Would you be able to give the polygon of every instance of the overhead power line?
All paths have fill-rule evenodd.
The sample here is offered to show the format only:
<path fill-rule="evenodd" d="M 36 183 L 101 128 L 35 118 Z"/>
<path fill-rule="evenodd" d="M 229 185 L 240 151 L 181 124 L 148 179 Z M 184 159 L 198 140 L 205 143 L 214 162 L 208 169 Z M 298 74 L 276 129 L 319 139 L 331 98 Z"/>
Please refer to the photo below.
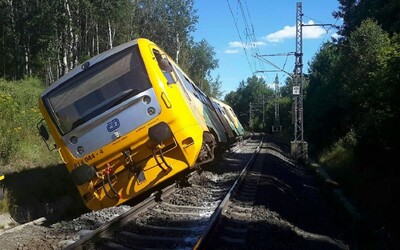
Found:
<path fill-rule="evenodd" d="M 227 0 L 228 6 L 234 22 L 236 29 L 237 32 L 245 54 L 246 58 L 247 61 L 250 68 L 251 70 L 252 68 L 249 58 L 247 54 L 247 51 L 244 45 L 246 43 L 244 43 L 240 32 L 239 29 L 238 25 L 237 20 L 236 20 L 231 7 L 229 0 Z"/>

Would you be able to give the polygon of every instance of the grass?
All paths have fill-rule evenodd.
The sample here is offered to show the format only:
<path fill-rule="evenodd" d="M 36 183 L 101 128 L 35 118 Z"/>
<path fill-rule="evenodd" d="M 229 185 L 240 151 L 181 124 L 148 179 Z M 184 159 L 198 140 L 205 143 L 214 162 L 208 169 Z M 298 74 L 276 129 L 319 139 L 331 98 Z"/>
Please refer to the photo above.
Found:
<path fill-rule="evenodd" d="M 8 201 L 6 197 L 5 197 L 1 200 L 0 201 L 0 214 L 3 213 L 9 212 L 8 211 Z"/>
<path fill-rule="evenodd" d="M 42 118 L 38 106 L 38 100 L 41 92 L 46 88 L 39 80 L 30 78 L 18 81 L 7 81 L 0 78 L 0 167 L 0 171 L 6 174 L 11 172 L 20 171 L 27 168 L 34 167 L 38 165 L 47 165 L 59 163 L 59 158 L 56 153 L 48 151 L 44 143 L 37 132 L 36 125 Z"/>
<path fill-rule="evenodd" d="M 37 132 L 36 125 L 42 118 L 38 105 L 39 96 L 45 88 L 44 84 L 40 80 L 32 78 L 28 78 L 20 81 L 8 81 L 0 78 L 0 172 L 5 174 L 5 178 L 1 184 L 6 188 L 5 198 L 0 201 L 0 212 L 10 212 L 10 209 L 25 200 L 36 201 L 31 199 L 32 189 L 37 191 L 34 197 L 47 197 L 50 195 L 58 196 L 62 194 L 51 189 L 60 185 L 60 178 L 52 178 L 51 171 L 45 170 L 53 166 L 59 165 L 61 161 L 56 151 L 49 152 L 45 144 Z M 33 180 L 34 176 L 28 170 L 42 168 L 43 173 L 38 180 Z M 36 184 L 30 187 L 27 186 L 28 181 L 34 181 Z M 38 185 L 46 186 L 46 189 L 39 188 Z M 19 183 L 19 187 L 15 186 L 12 182 Z M 23 192 L 16 192 L 16 189 L 21 189 Z M 69 178 L 67 174 L 62 178 Z M 19 181 L 20 178 L 26 181 Z M 14 195 L 18 193 L 18 197 Z"/>

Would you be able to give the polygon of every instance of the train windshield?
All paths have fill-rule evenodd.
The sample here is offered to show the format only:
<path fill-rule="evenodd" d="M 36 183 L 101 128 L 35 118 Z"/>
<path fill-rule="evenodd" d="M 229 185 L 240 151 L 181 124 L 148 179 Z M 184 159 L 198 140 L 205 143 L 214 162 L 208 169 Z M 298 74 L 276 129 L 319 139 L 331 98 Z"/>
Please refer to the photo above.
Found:
<path fill-rule="evenodd" d="M 43 101 L 52 112 L 53 117 L 63 135 L 69 132 L 73 129 L 108 110 L 114 107 L 133 96 L 150 88 L 151 86 L 146 70 L 137 45 L 135 45 L 106 58 L 85 70 L 60 85 L 45 96 Z"/>

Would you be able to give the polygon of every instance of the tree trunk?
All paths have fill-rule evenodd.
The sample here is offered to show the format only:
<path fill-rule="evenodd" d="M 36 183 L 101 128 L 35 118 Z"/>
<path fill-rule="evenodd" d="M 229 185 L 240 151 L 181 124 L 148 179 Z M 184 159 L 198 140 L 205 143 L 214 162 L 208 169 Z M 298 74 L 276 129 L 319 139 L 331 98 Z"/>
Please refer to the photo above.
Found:
<path fill-rule="evenodd" d="M 113 36 L 111 23 L 109 18 L 108 20 L 108 31 L 109 49 L 113 48 Z"/>
<path fill-rule="evenodd" d="M 67 19 L 68 21 L 66 25 L 66 30 L 68 30 L 68 35 L 66 40 L 65 41 L 67 44 L 66 48 L 67 48 L 66 54 L 67 62 L 67 72 L 74 67 L 74 56 L 73 52 L 74 46 L 74 35 L 72 27 L 73 26 L 70 8 L 68 0 L 65 0 L 65 7 L 67 14 Z"/>
<path fill-rule="evenodd" d="M 96 49 L 95 53 L 96 55 L 99 54 L 100 49 L 99 48 L 99 30 L 98 23 L 96 23 Z"/>

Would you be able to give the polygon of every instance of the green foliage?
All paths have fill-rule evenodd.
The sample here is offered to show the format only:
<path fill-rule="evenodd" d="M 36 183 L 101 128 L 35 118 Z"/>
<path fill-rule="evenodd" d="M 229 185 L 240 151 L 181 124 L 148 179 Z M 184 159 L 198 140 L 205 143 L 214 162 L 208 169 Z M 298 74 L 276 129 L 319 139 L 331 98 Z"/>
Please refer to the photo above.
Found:
<path fill-rule="evenodd" d="M 22 79 L 28 76 L 34 76 L 39 78 L 49 85 L 73 68 L 88 59 L 104 51 L 135 38 L 144 37 L 153 41 L 166 51 L 189 75 L 200 88 L 207 93 L 218 96 L 220 86 L 210 76 L 210 71 L 218 66 L 213 49 L 205 40 L 196 43 L 190 35 L 195 29 L 198 17 L 194 8 L 193 0 L 140 0 L 136 1 L 122 0 L 64 0 L 60 1 L 0 1 L 0 12 L 2 19 L 0 30 L 2 35 L 0 39 L 0 76 L 9 79 Z"/>
<path fill-rule="evenodd" d="M 340 0 L 341 10 L 335 14 L 344 17 L 344 25 L 341 29 L 342 37 L 338 43 L 328 43 L 323 46 L 310 65 L 310 83 L 307 90 L 308 94 L 305 100 L 305 119 L 307 139 L 316 154 L 321 154 L 320 161 L 324 163 L 361 207 L 373 214 L 395 231 L 397 226 L 393 221 L 392 217 L 398 210 L 398 205 L 394 205 L 393 201 L 398 193 L 392 190 L 398 190 L 398 180 L 400 172 L 396 164 L 400 137 L 400 103 L 398 99 L 400 92 L 400 37 L 393 31 L 398 31 L 398 17 L 394 23 L 386 22 L 382 15 L 387 14 L 388 21 L 392 19 L 395 10 L 398 16 L 399 2 L 389 1 L 391 5 L 376 5 L 381 1 L 369 0 L 362 1 L 348 0 Z"/>
<path fill-rule="evenodd" d="M 11 82 L 0 79 L 0 159 L 0 164 L 7 164 L 13 160 L 13 166 L 32 164 L 55 162 L 58 156 L 51 156 L 43 142 L 38 135 L 36 125 L 42 117 L 38 108 L 38 98 L 43 90 L 43 85 L 38 79 L 27 79 L 19 81 L 15 81 Z M 4 172 L 8 172 L 11 170 L 7 170 L 0 169 Z"/>
<path fill-rule="evenodd" d="M 344 44 L 336 44 L 328 43 L 323 46 L 310 65 L 310 84 L 308 88 L 308 95 L 305 101 L 305 107 L 307 111 L 305 115 L 305 121 L 308 126 L 306 131 L 309 141 L 316 148 L 323 148 L 333 144 L 338 138 L 342 137 L 351 129 L 353 130 L 358 142 L 354 149 L 359 166 L 379 167 L 382 171 L 390 165 L 381 162 L 389 163 L 398 148 L 396 141 L 400 138 L 396 128 L 400 125 L 398 116 L 400 107 L 396 99 L 399 93 L 399 77 L 397 72 L 399 64 L 399 45 L 396 39 L 390 39 L 389 35 L 374 21 L 367 19 L 361 23 L 360 27 L 353 31 Z M 319 136 L 324 133 L 324 137 Z"/>
<path fill-rule="evenodd" d="M 329 173 L 332 178 L 339 181 L 340 185 L 357 205 L 363 211 L 368 211 L 368 213 L 375 215 L 371 218 L 367 218 L 370 222 L 382 224 L 392 232 L 396 232 L 398 225 L 398 205 L 393 202 L 399 195 L 399 188 L 398 175 L 392 174 L 391 175 L 383 174 L 379 169 L 373 168 L 366 168 L 360 169 L 358 163 L 357 156 L 355 150 L 358 144 L 357 136 L 353 130 L 341 138 L 328 149 L 323 152 L 319 160 Z"/>
<path fill-rule="evenodd" d="M 386 1 L 378 0 L 339 0 L 340 5 L 339 10 L 333 13 L 336 18 L 343 18 L 343 25 L 340 30 L 340 34 L 346 37 L 350 36 L 351 32 L 358 28 L 363 21 L 369 18 L 375 19 L 383 29 L 391 34 L 398 33 L 400 32 L 400 21 L 399 17 L 400 9 L 400 2 L 397 0 L 384 0 Z"/>
<path fill-rule="evenodd" d="M 153 41 L 161 47 L 180 64 L 178 58 L 185 57 L 187 52 L 186 49 L 190 48 L 191 39 L 189 34 L 195 30 L 195 26 L 198 18 L 193 7 L 193 0 L 162 0 L 158 1 L 148 0 L 141 0 L 132 2 L 134 9 L 132 16 L 134 17 L 133 22 L 136 28 L 132 31 L 138 36 L 135 37 L 144 37 Z M 177 55 L 178 50 L 180 55 Z"/>
<path fill-rule="evenodd" d="M 248 78 L 246 82 L 242 81 L 236 91 L 228 93 L 225 97 L 225 102 L 227 102 L 234 110 L 242 124 L 243 124 L 252 130 L 260 131 L 261 130 L 267 130 L 266 124 L 263 124 L 263 108 L 262 101 L 265 105 L 264 108 L 267 112 L 268 108 L 266 102 L 272 100 L 273 92 L 266 84 L 264 79 L 258 77 L 254 75 Z M 252 110 L 251 117 L 249 117 L 249 106 L 252 102 Z M 265 112 L 264 116 L 268 113 Z"/>
<path fill-rule="evenodd" d="M 319 160 L 322 164 L 333 170 L 331 171 L 336 171 L 341 168 L 347 168 L 351 167 L 354 163 L 354 149 L 357 143 L 356 135 L 352 129 L 350 132 L 340 139 L 335 143 L 328 149 L 323 152 Z"/>
<path fill-rule="evenodd" d="M 383 169 L 389 166 L 379 166 L 384 162 L 389 163 L 389 160 L 396 151 L 397 146 L 397 142 L 393 140 L 394 136 L 400 139 L 397 129 L 393 130 L 394 125 L 400 125 L 398 116 L 399 106 L 398 102 L 393 101 L 396 99 L 395 93 L 387 90 L 394 90 L 400 86 L 398 82 L 399 78 L 398 73 L 393 71 L 391 63 L 398 58 L 400 51 L 395 49 L 399 45 L 393 44 L 388 34 L 379 27 L 376 22 L 369 20 L 365 20 L 358 29 L 353 32 L 349 38 L 349 44 L 346 50 L 348 56 L 342 62 L 349 66 L 343 71 L 343 83 L 349 95 L 350 101 L 350 105 L 349 109 L 352 115 L 352 123 L 359 142 L 357 149 L 357 153 L 360 157 L 361 163 L 367 163 Z"/>
<path fill-rule="evenodd" d="M 315 57 L 310 65 L 309 84 L 307 88 L 307 94 L 304 103 L 305 110 L 304 117 L 306 126 L 305 133 L 306 138 L 312 145 L 311 149 L 315 148 L 320 149 L 331 145 L 333 141 L 345 134 L 347 130 L 346 116 L 348 112 L 348 100 L 344 90 L 343 82 L 341 78 L 342 65 L 340 53 L 338 46 L 331 43 L 325 43 Z M 322 133 L 324 136 L 320 137 Z"/>
<path fill-rule="evenodd" d="M 204 38 L 203 40 L 198 43 L 194 43 L 189 49 L 189 55 L 186 60 L 182 60 L 182 64 L 187 67 L 187 71 L 191 78 L 196 84 L 200 88 L 207 94 L 212 94 L 210 75 L 211 70 L 215 69 L 218 65 L 218 60 L 214 59 L 215 53 L 212 47 L 208 43 Z M 214 87 L 218 87 L 218 85 L 214 85 Z M 215 93 L 216 89 L 213 90 Z"/>
<path fill-rule="evenodd" d="M 209 83 L 210 84 L 211 92 L 210 90 L 209 96 L 219 99 L 222 97 L 223 93 L 220 89 L 221 89 L 222 82 L 220 80 L 220 76 L 217 76 L 217 78 Z"/>

